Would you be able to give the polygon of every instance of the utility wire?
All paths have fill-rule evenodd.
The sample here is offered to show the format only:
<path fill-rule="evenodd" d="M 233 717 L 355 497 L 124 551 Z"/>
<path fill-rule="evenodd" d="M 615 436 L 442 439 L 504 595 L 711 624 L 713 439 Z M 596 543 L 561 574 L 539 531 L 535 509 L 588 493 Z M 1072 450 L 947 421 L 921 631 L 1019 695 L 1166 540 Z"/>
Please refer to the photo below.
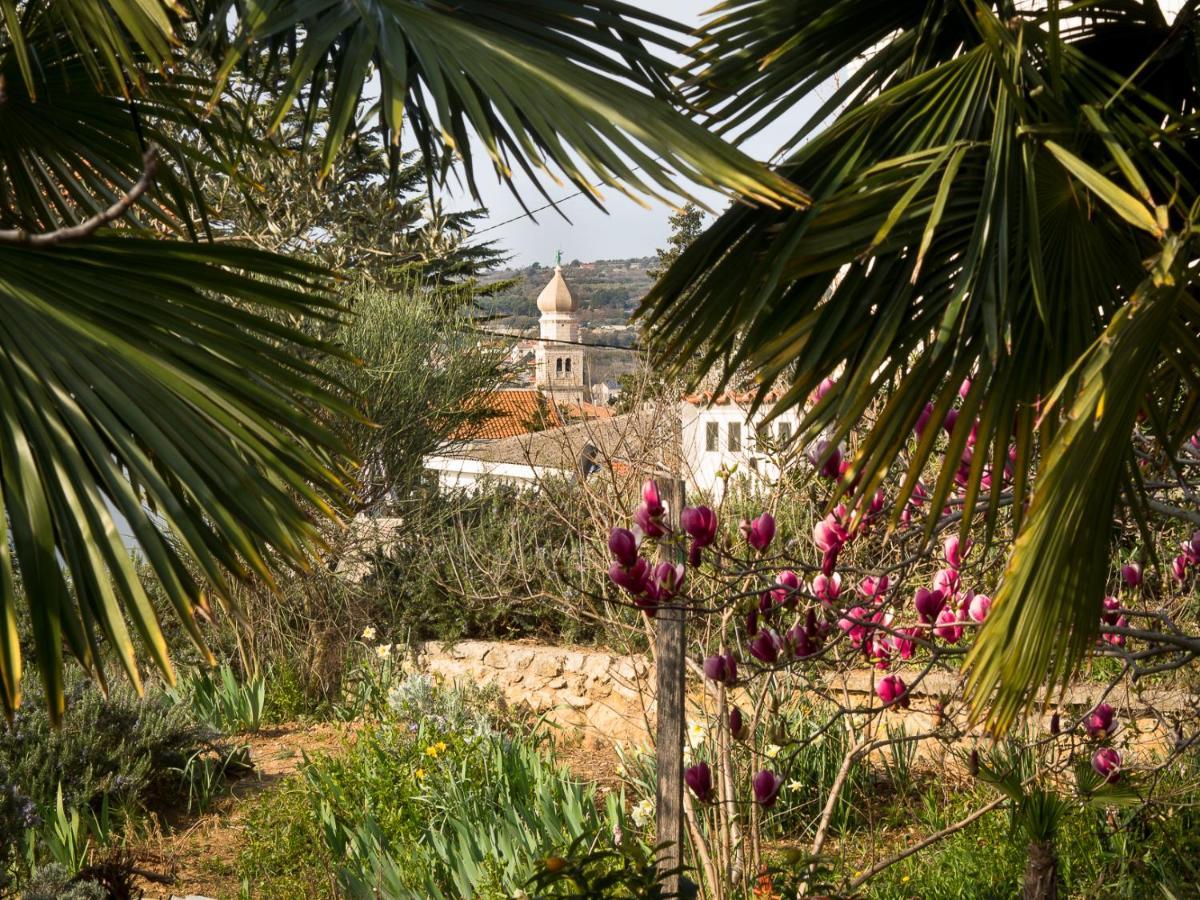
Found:
<path fill-rule="evenodd" d="M 588 348 L 607 349 L 635 352 L 642 352 L 647 349 L 637 344 L 625 346 L 560 339 L 524 337 L 505 332 L 490 330 L 471 325 L 463 326 L 459 329 L 480 334 L 518 340 L 526 340 L 556 344 L 574 345 Z"/>

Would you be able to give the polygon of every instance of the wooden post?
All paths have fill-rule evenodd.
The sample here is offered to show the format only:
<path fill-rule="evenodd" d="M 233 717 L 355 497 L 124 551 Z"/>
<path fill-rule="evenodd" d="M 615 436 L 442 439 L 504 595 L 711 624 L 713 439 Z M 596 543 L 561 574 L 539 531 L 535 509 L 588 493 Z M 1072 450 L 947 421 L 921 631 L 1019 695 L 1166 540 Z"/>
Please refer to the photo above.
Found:
<path fill-rule="evenodd" d="M 658 843 L 670 842 L 658 856 L 660 871 L 678 870 L 684 861 L 683 750 L 685 723 L 684 685 L 685 681 L 685 609 L 669 608 L 658 609 L 655 651 L 657 699 L 656 748 L 657 766 L 656 819 Z M 684 502 L 684 485 L 680 479 L 659 479 L 660 492 L 666 501 L 669 521 L 673 530 L 678 534 L 680 513 Z M 677 540 L 662 544 L 662 559 L 675 564 L 683 561 L 683 547 Z M 663 884 L 665 894 L 671 896 L 679 891 L 679 877 L 677 873 L 668 877 Z"/>

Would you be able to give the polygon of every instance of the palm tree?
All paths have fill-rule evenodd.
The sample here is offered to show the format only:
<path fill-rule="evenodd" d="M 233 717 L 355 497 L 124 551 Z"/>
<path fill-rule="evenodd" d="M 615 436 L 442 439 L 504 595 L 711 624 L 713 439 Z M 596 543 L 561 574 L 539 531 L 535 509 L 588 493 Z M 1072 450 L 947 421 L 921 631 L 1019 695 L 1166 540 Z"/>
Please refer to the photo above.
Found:
<path fill-rule="evenodd" d="M 941 509 L 971 438 L 976 439 L 964 507 L 985 506 L 989 539 L 1001 508 L 1009 505 L 1019 533 L 992 613 L 967 661 L 973 708 L 1001 730 L 1032 700 L 1037 686 L 1063 684 L 1095 640 L 1108 565 L 1110 524 L 1119 501 L 1142 507 L 1131 436 L 1137 418 L 1169 454 L 1200 425 L 1200 305 L 1195 284 L 1200 256 L 1194 231 L 1200 206 L 1200 20 L 1193 0 L 1171 20 L 1154 0 L 1071 3 L 998 0 L 727 0 L 693 46 L 687 97 L 724 134 L 744 137 L 785 118 L 801 99 L 833 83 L 821 108 L 799 119 L 779 171 L 812 193 L 812 205 L 803 209 L 731 208 L 686 250 L 646 299 L 642 310 L 665 358 L 752 367 L 762 376 L 761 390 L 786 389 L 777 411 L 802 403 L 824 379 L 837 375 L 836 387 L 807 413 L 803 430 L 809 438 L 830 427 L 842 438 L 858 425 L 869 404 L 880 407 L 861 440 L 846 484 L 861 474 L 852 499 L 869 498 L 898 459 L 903 466 L 902 501 L 930 461 L 939 429 L 925 429 L 913 453 L 904 449 L 928 402 L 940 422 L 969 378 L 961 413 L 945 447 L 930 508 Z M 1011 451 L 1015 473 L 1010 490 L 985 490 L 985 478 L 1003 469 Z"/>
<path fill-rule="evenodd" d="M 19 704 L 22 666 L 17 603 L 25 597 L 36 658 L 55 720 L 62 714 L 63 647 L 97 678 L 104 679 L 103 657 L 115 656 L 136 685 L 141 654 L 170 676 L 167 646 L 146 587 L 155 581 L 198 646 L 197 607 L 225 595 L 229 581 L 307 565 L 320 518 L 333 516 L 344 498 L 352 465 L 330 426 L 332 416 L 356 414 L 317 357 L 336 351 L 314 336 L 311 320 L 335 320 L 342 312 L 326 271 L 274 253 L 213 242 L 200 184 L 212 172 L 238 179 L 242 160 L 265 149 L 222 90 L 230 78 L 285 84 L 272 113 L 277 124 L 296 107 L 324 125 L 309 140 L 320 144 L 320 174 L 330 171 L 349 134 L 377 122 L 399 164 L 401 122 L 409 128 L 431 181 L 458 166 L 474 190 L 482 152 L 502 181 L 523 170 L 542 193 L 561 176 L 599 201 L 603 186 L 641 196 L 687 198 L 680 181 L 707 184 L 758 203 L 802 203 L 800 190 L 671 108 L 670 68 L 658 56 L 681 47 L 677 25 L 614 0 L 572 3 L 394 0 L 262 0 L 1 0 L 0 5 L 0 305 L 0 698 L 8 714 Z M 123 518 L 151 574 L 145 586 L 119 533 Z"/>

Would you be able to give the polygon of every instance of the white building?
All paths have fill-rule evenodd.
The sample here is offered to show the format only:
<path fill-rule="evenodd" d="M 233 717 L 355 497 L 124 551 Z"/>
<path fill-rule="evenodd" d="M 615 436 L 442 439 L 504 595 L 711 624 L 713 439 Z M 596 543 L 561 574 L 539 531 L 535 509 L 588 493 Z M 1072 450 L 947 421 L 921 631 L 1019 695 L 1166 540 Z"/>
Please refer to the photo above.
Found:
<path fill-rule="evenodd" d="M 581 404 L 589 400 L 584 373 L 584 348 L 579 342 L 578 307 L 562 275 L 561 267 L 556 265 L 551 279 L 538 296 L 537 303 L 540 313 L 540 338 L 536 352 L 536 367 L 535 386 L 557 404 Z"/>
<path fill-rule="evenodd" d="M 752 418 L 749 413 L 753 394 L 705 393 L 686 396 L 679 403 L 682 442 L 681 453 L 690 496 L 703 495 L 717 503 L 728 485 L 741 485 L 751 490 L 762 489 L 775 481 L 797 451 L 790 441 L 798 429 L 799 420 L 796 409 L 789 410 L 770 422 L 765 422 L 770 412 L 769 404 Z M 775 398 L 769 395 L 768 403 Z"/>

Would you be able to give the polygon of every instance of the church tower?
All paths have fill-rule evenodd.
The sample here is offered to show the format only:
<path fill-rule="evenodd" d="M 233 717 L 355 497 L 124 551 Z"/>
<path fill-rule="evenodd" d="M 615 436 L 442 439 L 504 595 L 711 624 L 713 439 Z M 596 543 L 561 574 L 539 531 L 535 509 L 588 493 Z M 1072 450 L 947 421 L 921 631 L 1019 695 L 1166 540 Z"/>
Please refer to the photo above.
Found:
<path fill-rule="evenodd" d="M 556 264 L 553 276 L 538 296 L 537 303 L 540 313 L 540 339 L 536 353 L 536 386 L 555 403 L 581 404 L 588 398 L 584 378 L 584 349 L 579 343 L 579 329 L 576 304 L 562 275 L 561 267 Z"/>

